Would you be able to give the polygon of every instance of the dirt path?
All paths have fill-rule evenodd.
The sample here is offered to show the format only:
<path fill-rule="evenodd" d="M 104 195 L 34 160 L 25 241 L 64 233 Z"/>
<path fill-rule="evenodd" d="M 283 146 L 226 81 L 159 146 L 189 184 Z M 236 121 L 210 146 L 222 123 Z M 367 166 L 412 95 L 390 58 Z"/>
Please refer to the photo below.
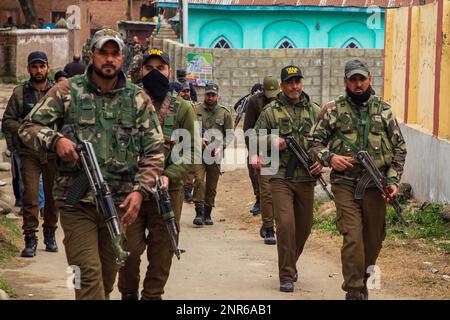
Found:
<path fill-rule="evenodd" d="M 193 204 L 185 204 L 182 216 L 182 232 L 180 236 L 180 247 L 186 250 L 180 261 L 174 260 L 170 278 L 166 287 L 165 299 L 213 299 L 217 300 L 230 299 L 343 299 L 343 293 L 340 288 L 342 281 L 339 259 L 335 252 L 330 251 L 314 240 L 314 233 L 298 264 L 300 278 L 293 293 L 286 294 L 278 291 L 279 282 L 278 278 L 276 246 L 264 245 L 261 238 L 253 230 L 259 226 L 259 217 L 253 217 L 247 212 L 251 225 L 243 224 L 235 215 L 236 206 L 226 196 L 225 190 L 230 190 L 231 186 L 225 178 L 218 190 L 223 195 L 213 213 L 215 225 L 210 227 L 195 227 L 192 223 L 194 213 Z M 62 243 L 63 233 L 60 227 L 57 232 L 60 252 L 56 254 L 44 252 L 41 236 L 37 255 L 34 259 L 18 258 L 15 263 L 0 271 L 0 278 L 6 280 L 18 295 L 17 299 L 74 299 L 73 290 L 66 287 L 67 277 L 67 264 Z M 371 299 L 396 299 L 403 298 L 385 290 L 371 291 Z M 242 176 L 242 170 L 235 172 L 228 172 L 230 180 L 232 175 Z M 120 299 L 120 293 L 115 289 L 111 299 Z M 145 273 L 146 264 L 144 260 L 141 266 L 141 278 Z"/>

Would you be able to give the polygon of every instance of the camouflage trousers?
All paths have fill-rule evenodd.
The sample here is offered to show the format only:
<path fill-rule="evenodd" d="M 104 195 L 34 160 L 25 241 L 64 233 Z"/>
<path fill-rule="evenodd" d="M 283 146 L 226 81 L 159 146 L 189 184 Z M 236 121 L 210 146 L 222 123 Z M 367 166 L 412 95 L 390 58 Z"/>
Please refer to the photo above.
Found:
<path fill-rule="evenodd" d="M 141 256 L 147 249 L 147 256 L 148 264 L 141 294 L 141 299 L 146 300 L 162 299 L 165 285 L 168 279 L 174 253 L 171 245 L 170 238 L 165 222 L 159 214 L 156 202 L 152 199 L 143 203 L 140 213 L 137 219 L 134 223 L 127 227 L 124 245 L 124 249 L 131 253 L 127 260 L 125 266 L 120 269 L 118 286 L 119 290 L 122 294 L 133 293 L 137 293 L 139 289 Z M 177 227 L 180 231 L 180 223 L 183 200 L 183 190 L 169 190 L 172 207 L 174 211 Z"/>
<path fill-rule="evenodd" d="M 342 269 L 344 280 L 342 287 L 344 291 L 363 289 L 365 285 L 366 271 L 368 267 L 375 264 L 381 249 L 383 241 L 386 235 L 386 225 L 385 221 L 386 211 L 386 205 L 381 193 L 378 189 L 371 188 L 366 190 L 364 196 L 363 200 L 354 200 L 354 188 L 343 184 L 332 184 L 332 191 L 335 197 L 335 202 L 337 210 L 336 218 L 337 228 L 339 232 L 343 235 L 343 244 L 341 248 L 341 253 Z"/>

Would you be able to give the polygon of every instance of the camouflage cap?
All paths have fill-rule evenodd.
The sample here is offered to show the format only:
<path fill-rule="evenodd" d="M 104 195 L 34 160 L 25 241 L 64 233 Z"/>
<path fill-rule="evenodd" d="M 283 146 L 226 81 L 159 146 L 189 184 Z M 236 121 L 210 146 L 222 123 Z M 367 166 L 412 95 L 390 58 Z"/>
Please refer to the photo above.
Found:
<path fill-rule="evenodd" d="M 367 78 L 370 73 L 368 66 L 363 60 L 357 59 L 353 59 L 349 61 L 348 61 L 345 66 L 345 77 L 348 78 L 356 74 L 359 74 Z"/>
<path fill-rule="evenodd" d="M 100 30 L 96 32 L 92 38 L 90 45 L 91 51 L 95 45 L 96 49 L 101 49 L 107 41 L 112 41 L 116 42 L 119 47 L 120 51 L 122 51 L 125 45 L 121 35 L 120 34 L 120 33 L 114 30 L 109 28 L 105 28 Z"/>
<path fill-rule="evenodd" d="M 280 90 L 279 85 L 279 83 L 276 77 L 270 76 L 266 76 L 265 78 L 264 76 L 263 83 L 264 95 L 268 98 L 272 98 L 276 97 Z"/>

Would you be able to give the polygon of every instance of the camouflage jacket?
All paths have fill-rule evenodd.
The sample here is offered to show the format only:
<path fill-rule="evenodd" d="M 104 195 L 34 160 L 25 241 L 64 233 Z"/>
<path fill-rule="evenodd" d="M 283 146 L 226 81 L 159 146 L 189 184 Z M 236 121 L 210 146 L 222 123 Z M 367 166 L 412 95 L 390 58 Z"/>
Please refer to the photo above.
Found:
<path fill-rule="evenodd" d="M 115 202 L 120 203 L 130 192 L 139 191 L 143 193 L 144 198 L 148 198 L 153 191 L 157 177 L 163 173 L 163 139 L 160 126 L 150 99 L 142 89 L 126 81 L 125 76 L 121 71 L 115 88 L 105 94 L 91 81 L 92 64 L 84 75 L 79 75 L 60 83 L 50 90 L 45 98 L 41 100 L 26 118 L 19 130 L 19 136 L 28 147 L 35 148 L 42 144 L 49 150 L 55 151 L 56 142 L 62 137 L 66 137 L 76 143 L 83 139 L 92 142 L 103 176 L 109 185 Z M 65 200 L 75 178 L 82 172 L 78 164 L 60 161 L 55 185 L 54 194 L 57 199 Z M 94 202 L 90 192 L 80 200 L 87 202 Z M 50 129 L 56 125 L 56 130 Z"/>
<path fill-rule="evenodd" d="M 18 138 L 18 129 L 24 117 L 27 113 L 27 108 L 29 113 L 32 108 L 50 89 L 55 84 L 51 81 L 48 81 L 46 88 L 41 91 L 35 88 L 32 82 L 28 81 L 24 84 L 22 84 L 14 88 L 13 93 L 9 100 L 2 119 L 2 131 L 5 135 L 7 146 L 10 151 L 15 151 L 22 155 L 25 154 L 35 157 L 40 157 L 40 152 L 26 147 Z M 32 97 L 28 98 L 32 100 L 33 106 L 28 106 L 25 109 L 24 102 L 24 87 L 26 84 L 30 85 Z M 55 155 L 50 153 L 48 157 L 55 157 Z"/>
<path fill-rule="evenodd" d="M 231 114 L 230 110 L 226 107 L 222 105 L 218 104 L 211 110 L 203 103 L 196 106 L 195 109 L 197 115 L 197 119 L 202 122 L 202 131 L 210 129 L 215 129 L 221 132 L 224 139 L 222 139 L 222 151 L 232 142 L 234 137 L 232 132 L 233 128 L 233 123 Z M 202 135 L 204 137 L 203 132 Z"/>
<path fill-rule="evenodd" d="M 196 117 L 192 104 L 175 93 L 168 93 L 162 102 L 152 101 L 156 109 L 164 137 L 164 146 L 165 160 L 164 173 L 169 179 L 169 190 L 178 190 L 183 186 L 184 178 L 191 169 L 193 161 L 194 143 L 194 125 Z M 191 141 L 190 145 L 191 149 L 189 153 L 180 155 L 184 162 L 176 165 L 173 161 L 172 154 L 173 147 L 177 144 L 181 143 L 180 138 L 171 134 L 178 129 L 183 129 L 189 133 Z"/>
<path fill-rule="evenodd" d="M 133 58 L 128 70 L 131 81 L 135 84 L 139 84 L 140 83 L 142 78 L 141 74 L 141 70 L 143 61 L 143 57 L 142 53 L 137 53 Z"/>
<path fill-rule="evenodd" d="M 334 103 L 329 103 L 323 113 L 323 117 L 312 130 L 308 143 L 310 150 L 324 166 L 330 166 L 331 157 L 335 154 L 354 157 L 359 150 L 366 150 L 371 155 L 380 171 L 386 175 L 388 183 L 399 183 L 403 170 L 406 154 L 406 145 L 396 119 L 389 105 L 376 96 L 372 95 L 367 102 L 360 106 L 353 103 L 349 97 L 340 96 Z M 330 177 L 332 183 L 354 186 L 357 179 L 360 175 L 362 170 L 361 166 L 356 164 L 353 168 L 349 168 L 342 172 L 332 170 Z"/>
<path fill-rule="evenodd" d="M 292 105 L 284 94 L 280 91 L 275 100 L 270 103 L 264 108 L 255 125 L 256 134 L 261 139 L 267 139 L 267 150 L 271 152 L 272 141 L 275 137 L 272 133 L 272 129 L 279 129 L 279 137 L 284 137 L 289 135 L 293 136 L 296 141 L 306 149 L 306 138 L 317 119 L 318 114 L 320 110 L 319 106 L 312 102 L 306 93 L 302 92 L 300 100 L 297 104 Z M 280 161 L 278 172 L 271 177 L 285 179 L 286 173 L 286 168 L 289 161 L 294 155 L 288 148 L 279 153 Z M 295 170 L 293 176 L 293 181 L 300 182 L 315 181 L 300 164 Z M 256 143 L 254 134 L 250 139 L 252 143 Z M 260 129 L 267 129 L 267 134 L 261 132 Z"/>

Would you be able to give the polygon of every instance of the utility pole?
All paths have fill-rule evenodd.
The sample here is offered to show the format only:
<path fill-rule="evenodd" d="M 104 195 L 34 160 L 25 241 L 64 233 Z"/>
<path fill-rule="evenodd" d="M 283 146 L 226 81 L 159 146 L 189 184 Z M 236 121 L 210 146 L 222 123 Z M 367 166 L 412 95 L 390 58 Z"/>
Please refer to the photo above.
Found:
<path fill-rule="evenodd" d="M 183 7 L 182 8 L 182 16 L 183 26 L 182 30 L 183 38 L 183 44 L 188 45 L 188 0 L 182 0 Z"/>

